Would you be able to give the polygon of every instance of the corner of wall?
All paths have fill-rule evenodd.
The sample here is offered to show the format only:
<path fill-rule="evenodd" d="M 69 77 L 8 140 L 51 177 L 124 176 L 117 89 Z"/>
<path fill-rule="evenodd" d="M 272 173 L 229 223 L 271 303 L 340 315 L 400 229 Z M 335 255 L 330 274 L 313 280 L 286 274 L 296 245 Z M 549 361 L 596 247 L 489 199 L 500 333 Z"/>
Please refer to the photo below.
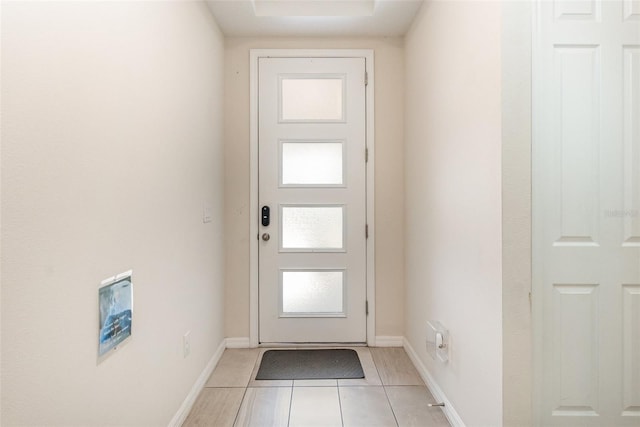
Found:
<path fill-rule="evenodd" d="M 465 425 L 452 403 L 430 373 L 414 349 L 409 341 L 405 339 L 403 342 L 403 346 L 406 352 L 421 376 L 437 403 L 438 402 L 444 403 L 442 410 L 447 418 L 452 427 L 465 427 Z"/>
<path fill-rule="evenodd" d="M 230 337 L 225 340 L 226 344 L 226 348 L 240 349 L 247 348 L 252 348 L 251 342 L 249 337 Z"/>
<path fill-rule="evenodd" d="M 198 377 L 176 413 L 169 423 L 168 427 L 181 427 L 188 416 L 196 400 L 221 358 L 226 348 L 226 343 L 224 339 L 222 341 L 202 372 Z"/>
<path fill-rule="evenodd" d="M 532 280 L 531 235 L 532 209 L 531 201 L 532 71 L 532 36 L 533 2 L 503 2 L 502 7 L 502 154 L 503 218 L 502 222 L 503 236 L 502 249 L 503 269 L 503 425 L 529 426 L 533 424 L 532 399 L 533 388 L 532 355 L 532 324 L 530 298 Z"/>

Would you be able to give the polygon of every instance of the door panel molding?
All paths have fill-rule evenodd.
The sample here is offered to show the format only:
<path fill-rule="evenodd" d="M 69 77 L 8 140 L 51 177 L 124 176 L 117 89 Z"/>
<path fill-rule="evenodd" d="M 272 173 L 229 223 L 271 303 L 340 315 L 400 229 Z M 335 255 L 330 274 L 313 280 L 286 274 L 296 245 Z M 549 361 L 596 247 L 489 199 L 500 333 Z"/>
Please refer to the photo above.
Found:
<path fill-rule="evenodd" d="M 636 284 L 630 285 L 622 284 L 623 294 L 623 374 L 623 416 L 636 417 L 640 417 L 640 391 L 638 387 L 640 383 L 640 326 L 637 320 L 637 313 L 640 312 L 640 285 Z"/>
<path fill-rule="evenodd" d="M 366 244 L 366 292 L 369 311 L 366 321 L 367 345 L 375 346 L 375 238 L 374 197 L 375 136 L 374 131 L 374 51 L 370 49 L 250 49 L 250 207 L 251 217 L 249 238 L 250 246 L 250 293 L 249 316 L 250 324 L 249 339 L 251 347 L 257 347 L 259 343 L 259 293 L 258 288 L 259 266 L 258 254 L 259 250 L 259 233 L 258 166 L 259 162 L 258 153 L 258 60 L 262 57 L 283 58 L 308 57 L 327 58 L 364 58 L 367 77 L 367 85 L 365 89 L 366 103 L 366 136 L 368 161 L 366 165 L 366 220 L 369 232 Z"/>
<path fill-rule="evenodd" d="M 630 18 L 637 10 L 637 1 L 622 0 L 578 2 L 535 0 L 533 40 L 532 245 L 534 425 L 547 427 L 573 425 L 597 427 L 612 426 L 637 426 L 640 413 L 640 394 L 637 387 L 638 369 L 638 290 L 640 250 L 638 243 L 638 154 L 636 129 L 632 126 L 640 96 L 634 89 L 639 66 L 640 22 Z"/>

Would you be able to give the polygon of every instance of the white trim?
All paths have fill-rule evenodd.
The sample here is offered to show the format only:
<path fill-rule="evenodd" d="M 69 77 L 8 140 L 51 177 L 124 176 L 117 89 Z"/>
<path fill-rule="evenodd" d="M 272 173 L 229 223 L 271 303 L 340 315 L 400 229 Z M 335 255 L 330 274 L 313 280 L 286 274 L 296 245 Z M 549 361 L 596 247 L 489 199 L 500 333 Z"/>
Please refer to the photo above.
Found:
<path fill-rule="evenodd" d="M 369 312 L 367 319 L 367 345 L 375 344 L 375 317 L 376 311 L 375 288 L 375 187 L 375 125 L 374 92 L 375 84 L 374 55 L 373 50 L 363 51 L 365 58 L 365 68 L 367 73 L 368 83 L 365 89 L 366 97 L 366 136 L 368 155 L 368 161 L 366 165 L 366 184 L 368 237 L 367 242 L 367 299 Z"/>
<path fill-rule="evenodd" d="M 251 342 L 249 337 L 229 337 L 231 338 L 226 338 L 226 348 L 234 348 L 238 349 L 245 348 L 251 348 Z"/>
<path fill-rule="evenodd" d="M 375 347 L 403 347 L 404 343 L 404 336 L 377 336 L 375 339 Z"/>
<path fill-rule="evenodd" d="M 452 427 L 465 427 L 464 423 L 457 412 L 440 387 L 431 375 L 409 342 L 405 337 L 404 342 L 404 348 L 416 368 L 436 401 L 437 402 L 443 402 L 445 405 L 442 410 Z"/>
<path fill-rule="evenodd" d="M 259 243 L 258 238 L 259 228 L 256 216 L 259 212 L 258 195 L 258 166 L 259 162 L 258 155 L 258 96 L 258 58 L 263 55 L 256 50 L 250 49 L 250 62 L 249 66 L 250 70 L 250 232 L 249 236 L 250 246 L 250 278 L 249 313 L 249 333 L 250 345 L 253 349 L 259 345 L 259 317 L 258 290 L 259 268 L 258 255 Z"/>
<path fill-rule="evenodd" d="M 259 215 L 258 196 L 258 124 L 257 120 L 258 108 L 258 57 L 359 57 L 365 59 L 365 67 L 368 74 L 368 84 L 365 89 L 366 103 L 366 136 L 368 152 L 368 162 L 366 166 L 367 180 L 366 184 L 367 200 L 367 223 L 369 227 L 369 237 L 367 241 L 367 280 L 366 289 L 369 312 L 367 319 L 367 344 L 375 347 L 375 230 L 374 211 L 375 207 L 374 192 L 375 175 L 374 166 L 375 162 L 374 101 L 374 49 L 250 49 L 250 214 L 250 231 L 249 235 L 250 249 L 249 343 L 251 347 L 257 347 L 259 342 L 258 269 L 258 219 Z"/>
<path fill-rule="evenodd" d="M 179 427 L 184 423 L 196 400 L 205 385 L 207 380 L 210 376 L 217 365 L 226 347 L 226 340 L 222 340 L 219 346 L 202 372 L 197 379 L 185 399 L 176 413 L 169 423 L 169 427 Z"/>

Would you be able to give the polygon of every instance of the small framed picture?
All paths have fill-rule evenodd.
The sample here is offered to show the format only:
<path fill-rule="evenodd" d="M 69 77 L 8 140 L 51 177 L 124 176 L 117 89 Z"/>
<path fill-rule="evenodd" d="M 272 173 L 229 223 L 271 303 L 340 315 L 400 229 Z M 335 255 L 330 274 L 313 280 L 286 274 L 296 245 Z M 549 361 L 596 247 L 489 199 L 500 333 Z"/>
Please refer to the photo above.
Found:
<path fill-rule="evenodd" d="M 98 364 L 131 337 L 132 329 L 133 292 L 132 277 L 132 270 L 102 281 L 99 291 L 98 299 L 99 305 L 99 332 L 98 355 Z"/>

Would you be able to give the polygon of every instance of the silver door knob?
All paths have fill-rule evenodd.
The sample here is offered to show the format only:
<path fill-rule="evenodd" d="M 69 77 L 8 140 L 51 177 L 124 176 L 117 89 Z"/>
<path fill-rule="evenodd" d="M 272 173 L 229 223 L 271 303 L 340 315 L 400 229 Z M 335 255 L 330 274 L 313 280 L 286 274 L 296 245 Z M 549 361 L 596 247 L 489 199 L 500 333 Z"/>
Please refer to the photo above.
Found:
<path fill-rule="evenodd" d="M 264 233 L 262 236 L 262 240 L 265 241 L 269 241 L 270 239 L 270 235 L 268 233 Z"/>

